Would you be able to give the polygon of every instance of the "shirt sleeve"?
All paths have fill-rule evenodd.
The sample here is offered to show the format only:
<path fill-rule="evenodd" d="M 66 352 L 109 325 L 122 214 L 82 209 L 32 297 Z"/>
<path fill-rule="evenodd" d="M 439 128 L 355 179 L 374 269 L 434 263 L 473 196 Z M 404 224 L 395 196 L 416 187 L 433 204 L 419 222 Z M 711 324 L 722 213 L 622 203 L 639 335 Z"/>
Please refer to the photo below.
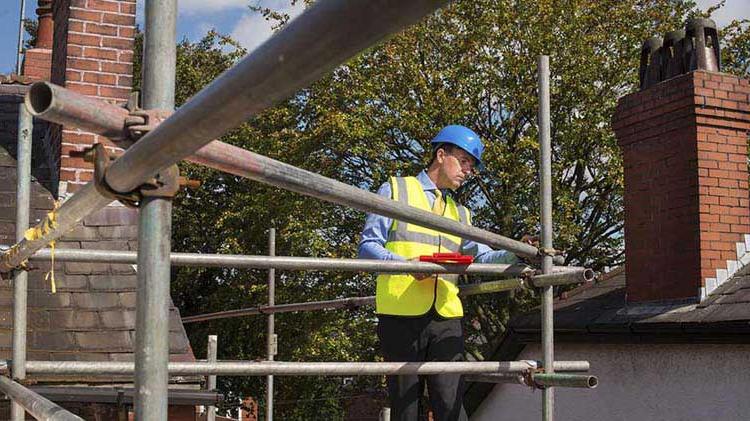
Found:
<path fill-rule="evenodd" d="M 462 243 L 461 250 L 462 254 L 474 256 L 474 262 L 479 263 L 508 264 L 514 264 L 519 262 L 520 260 L 514 253 L 504 250 L 494 250 L 485 244 L 470 240 L 464 240 Z"/>
<path fill-rule="evenodd" d="M 388 233 L 392 223 L 392 219 L 381 215 L 371 213 L 367 214 L 365 225 L 362 232 L 358 250 L 358 258 L 363 259 L 394 260 L 403 261 L 406 259 L 385 249 Z M 392 195 L 390 183 L 386 182 L 378 189 L 377 194 L 390 199 Z"/>

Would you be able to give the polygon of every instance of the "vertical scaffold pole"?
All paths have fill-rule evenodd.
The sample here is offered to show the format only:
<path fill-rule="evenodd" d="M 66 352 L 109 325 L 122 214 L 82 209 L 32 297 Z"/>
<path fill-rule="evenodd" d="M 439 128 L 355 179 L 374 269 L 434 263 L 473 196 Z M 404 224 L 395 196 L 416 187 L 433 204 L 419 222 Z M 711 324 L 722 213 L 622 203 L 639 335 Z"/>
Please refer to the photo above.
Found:
<path fill-rule="evenodd" d="M 208 335 L 207 362 L 217 362 L 217 357 L 218 339 L 216 335 Z M 206 388 L 208 391 L 212 391 L 216 389 L 217 385 L 217 375 L 208 375 L 207 377 Z M 207 407 L 207 416 L 206 421 L 215 421 L 216 417 L 216 407 L 212 405 Z"/>
<path fill-rule="evenodd" d="M 19 19 L 18 40 L 16 63 L 16 74 L 20 75 L 22 70 L 23 41 L 25 10 L 25 0 L 20 0 L 20 15 Z"/>
<path fill-rule="evenodd" d="M 167 398 L 169 345 L 169 322 L 171 223 L 172 202 L 170 197 L 143 197 L 139 208 L 137 317 L 136 330 L 136 400 L 135 405 L 136 419 L 143 421 L 149 420 L 162 421 L 167 419 L 168 402 Z M 176 51 L 176 27 L 177 7 L 176 0 L 147 0 L 145 8 L 145 32 L 143 62 L 143 109 L 174 110 Z"/>
<path fill-rule="evenodd" d="M 16 227 L 16 241 L 22 241 L 25 231 L 29 228 L 30 198 L 31 159 L 33 120 L 24 103 L 20 103 L 18 110 L 17 165 Z M 15 380 L 22 380 L 26 378 L 27 311 L 28 281 L 28 272 L 21 270 L 15 273 L 13 281 L 13 292 L 14 296 L 13 305 L 12 356 L 12 375 Z M 18 404 L 12 401 L 11 408 L 11 420 L 20 421 L 25 419 L 25 410 Z"/>
<path fill-rule="evenodd" d="M 541 245 L 544 250 L 552 250 L 552 201 L 551 168 L 550 111 L 550 81 L 549 56 L 541 55 L 538 59 L 538 82 L 539 112 L 538 123 L 540 150 L 540 199 L 541 233 Z M 553 322 L 553 286 L 547 286 L 542 289 L 542 334 L 543 362 L 546 373 L 554 373 Z M 543 390 L 543 421 L 550 421 L 554 420 L 554 390 L 551 386 Z M 552 256 L 545 253 L 542 262 L 542 274 L 550 273 L 553 265 Z"/>
<path fill-rule="evenodd" d="M 274 313 L 268 314 L 267 341 L 267 352 L 269 361 L 273 361 L 274 357 L 277 353 L 277 337 L 275 333 L 275 324 Z M 267 376 L 266 417 L 266 421 L 273 421 L 273 416 L 274 377 L 271 374 Z M 268 306 L 275 306 L 275 268 L 270 268 L 268 272 Z M 269 256 L 276 256 L 276 233 L 275 228 L 270 228 L 268 242 Z"/>

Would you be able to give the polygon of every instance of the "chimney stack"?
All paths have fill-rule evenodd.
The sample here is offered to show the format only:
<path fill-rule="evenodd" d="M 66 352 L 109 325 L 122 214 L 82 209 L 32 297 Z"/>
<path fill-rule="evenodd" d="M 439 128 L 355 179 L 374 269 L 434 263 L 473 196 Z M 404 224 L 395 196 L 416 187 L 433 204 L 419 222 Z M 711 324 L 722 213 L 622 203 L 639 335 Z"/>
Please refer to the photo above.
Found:
<path fill-rule="evenodd" d="M 650 60 L 655 51 L 648 51 L 649 62 L 642 64 L 641 75 L 668 74 L 648 67 L 657 63 L 674 67 L 679 62 L 685 63 L 684 73 L 663 81 L 642 80 L 642 91 L 620 98 L 613 119 L 613 126 L 623 155 L 625 184 L 625 243 L 628 302 L 661 301 L 681 299 L 702 299 L 728 278 L 740 265 L 739 261 L 747 249 L 744 245 L 745 235 L 750 233 L 750 208 L 748 186 L 747 132 L 750 127 L 750 85 L 747 80 L 715 71 L 701 69 L 690 71 L 695 67 L 720 68 L 715 27 L 702 20 L 688 23 L 687 38 L 682 42 L 671 33 L 668 49 L 681 44 L 687 52 L 683 60 Z M 662 57 L 674 57 L 674 49 L 663 53 Z"/>
<path fill-rule="evenodd" d="M 37 37 L 36 43 L 34 47 L 27 50 L 24 55 L 23 69 L 22 70 L 23 75 L 34 81 L 41 80 L 50 80 L 50 74 L 52 55 L 54 26 L 53 28 L 52 0 L 39 0 L 36 12 L 38 16 Z"/>

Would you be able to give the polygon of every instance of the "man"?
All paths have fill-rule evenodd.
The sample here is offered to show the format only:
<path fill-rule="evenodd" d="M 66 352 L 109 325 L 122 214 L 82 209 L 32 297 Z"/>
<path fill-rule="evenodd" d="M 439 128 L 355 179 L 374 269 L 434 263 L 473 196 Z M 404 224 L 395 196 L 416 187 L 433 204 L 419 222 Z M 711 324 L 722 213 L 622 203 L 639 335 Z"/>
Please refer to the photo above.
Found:
<path fill-rule="evenodd" d="M 461 319 L 463 312 L 461 302 L 457 295 L 457 275 L 397 274 L 382 274 L 377 277 L 376 311 L 379 317 L 378 334 L 386 361 L 464 361 L 464 346 Z M 478 135 L 466 126 L 451 125 L 442 129 L 432 141 L 432 158 L 427 168 L 415 177 L 393 177 L 379 188 L 378 194 L 466 224 L 471 224 L 470 211 L 455 202 L 451 194 L 481 165 L 483 145 Z M 373 214 L 368 214 L 359 248 L 359 258 L 390 260 L 415 260 L 422 255 L 431 255 L 436 252 L 457 252 L 475 256 L 475 261 L 482 263 L 515 263 L 519 260 L 514 254 L 504 251 L 493 251 L 486 245 L 404 222 Z M 462 403 L 463 393 L 462 375 L 426 376 L 429 399 L 437 421 L 467 420 Z M 419 409 L 418 403 L 423 387 L 418 376 L 389 376 L 388 383 L 392 420 L 417 421 Z"/>

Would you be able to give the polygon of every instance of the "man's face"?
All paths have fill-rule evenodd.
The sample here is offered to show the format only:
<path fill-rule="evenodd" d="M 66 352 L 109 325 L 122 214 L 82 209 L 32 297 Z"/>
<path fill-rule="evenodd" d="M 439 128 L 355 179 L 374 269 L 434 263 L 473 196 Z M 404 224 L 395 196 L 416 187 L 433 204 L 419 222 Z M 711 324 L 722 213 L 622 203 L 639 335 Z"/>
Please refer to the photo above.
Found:
<path fill-rule="evenodd" d="M 474 172 L 475 161 L 472 156 L 461 148 L 455 147 L 448 150 L 442 148 L 437 151 L 436 159 L 439 165 L 439 174 L 437 187 L 442 188 L 449 188 L 454 190 L 461 186 L 466 179 Z"/>

